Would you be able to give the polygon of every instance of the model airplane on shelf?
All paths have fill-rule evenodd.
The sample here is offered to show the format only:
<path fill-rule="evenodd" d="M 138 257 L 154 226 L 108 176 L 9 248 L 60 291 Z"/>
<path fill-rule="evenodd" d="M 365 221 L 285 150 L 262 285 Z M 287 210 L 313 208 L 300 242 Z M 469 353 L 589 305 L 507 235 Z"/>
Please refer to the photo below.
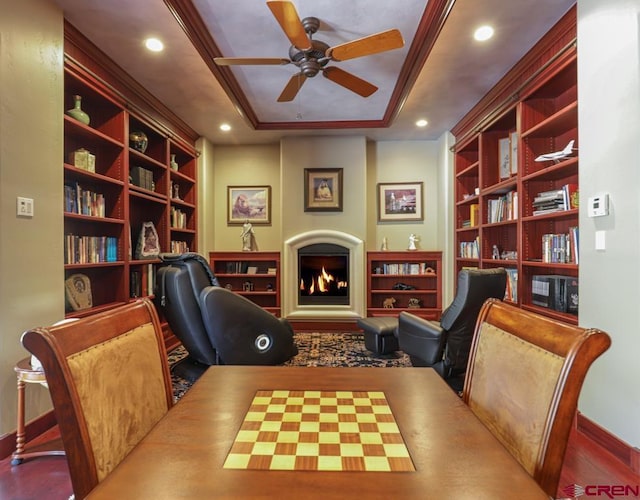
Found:
<path fill-rule="evenodd" d="M 577 148 L 573 148 L 574 140 L 571 140 L 564 149 L 555 152 L 539 155 L 535 160 L 536 162 L 549 161 L 553 161 L 557 163 L 569 156 L 570 156 L 572 152 L 577 150 Z"/>

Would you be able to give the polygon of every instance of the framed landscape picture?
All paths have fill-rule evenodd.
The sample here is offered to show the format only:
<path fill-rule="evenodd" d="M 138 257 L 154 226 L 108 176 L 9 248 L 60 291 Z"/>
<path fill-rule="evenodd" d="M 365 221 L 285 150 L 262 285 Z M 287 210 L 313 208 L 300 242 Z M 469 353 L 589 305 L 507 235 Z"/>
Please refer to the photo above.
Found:
<path fill-rule="evenodd" d="M 332 169 L 304 169 L 304 212 L 317 211 L 343 211 L 343 168 L 336 168 Z"/>
<path fill-rule="evenodd" d="M 227 197 L 227 223 L 230 225 L 239 225 L 248 221 L 254 224 L 271 224 L 271 186 L 228 186 Z"/>
<path fill-rule="evenodd" d="M 423 182 L 412 182 L 410 183 L 378 183 L 378 221 L 382 222 L 405 221 L 421 221 L 424 219 L 423 208 Z"/>

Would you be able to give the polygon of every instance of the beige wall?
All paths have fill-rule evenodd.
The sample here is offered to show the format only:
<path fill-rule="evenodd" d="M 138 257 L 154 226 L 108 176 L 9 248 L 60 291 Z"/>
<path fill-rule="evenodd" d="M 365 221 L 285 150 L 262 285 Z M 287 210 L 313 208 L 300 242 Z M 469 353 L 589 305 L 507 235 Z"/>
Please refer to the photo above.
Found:
<path fill-rule="evenodd" d="M 29 327 L 50 324 L 64 317 L 64 298 L 62 188 L 63 135 L 61 114 L 63 109 L 63 22 L 61 13 L 51 2 L 40 0 L 25 0 L 18 2 L 2 1 L 0 20 L 0 339 L 0 435 L 16 429 L 16 380 L 13 368 L 15 363 L 28 355 L 20 343 L 21 333 Z M 27 389 L 27 421 L 50 409 L 49 393 L 39 385 Z M 16 196 L 34 198 L 34 218 L 16 216 Z"/>
<path fill-rule="evenodd" d="M 209 200 L 203 209 L 210 212 L 204 216 L 211 221 L 211 210 L 213 210 L 214 239 L 212 251 L 240 251 L 242 247 L 241 237 L 242 227 L 238 225 L 227 225 L 227 186 L 271 186 L 272 222 L 270 226 L 254 224 L 255 239 L 260 251 L 280 251 L 281 243 L 282 219 L 280 215 L 280 158 L 279 145 L 232 146 L 216 146 L 212 148 L 213 152 L 210 167 L 213 172 L 213 200 Z"/>
<path fill-rule="evenodd" d="M 378 250 L 383 237 L 387 236 L 390 251 L 407 249 L 409 233 L 420 235 L 420 248 L 427 250 L 443 249 L 441 224 L 439 155 L 443 149 L 439 141 L 408 141 L 368 143 L 364 137 L 326 137 L 284 138 L 279 145 L 239 146 L 215 146 L 204 168 L 213 173 L 214 200 L 201 199 L 201 211 L 214 211 L 200 217 L 215 226 L 214 248 L 219 251 L 237 251 L 241 249 L 240 228 L 226 224 L 227 185 L 270 185 L 272 189 L 272 226 L 254 226 L 259 249 L 266 251 L 282 251 L 283 241 L 297 234 L 316 229 L 333 229 L 355 235 L 365 241 L 367 250 Z M 424 183 L 425 220 L 418 222 L 379 223 L 377 219 L 376 186 L 378 182 L 418 182 Z M 304 212 L 304 168 L 343 168 L 343 212 Z"/>
<path fill-rule="evenodd" d="M 206 139 L 201 138 L 197 143 L 196 147 L 200 154 L 198 158 L 198 170 L 197 174 L 198 186 L 198 216 L 197 220 L 198 224 L 198 253 L 207 257 L 209 252 L 215 250 L 215 230 L 217 226 L 215 218 L 215 168 L 213 163 L 214 159 L 214 146 Z"/>
<path fill-rule="evenodd" d="M 439 174 L 437 165 L 438 157 L 438 143 L 434 141 L 388 141 L 375 143 L 375 159 L 371 169 L 376 183 L 423 182 L 423 193 L 424 221 L 406 222 L 377 222 L 377 186 L 372 186 L 370 209 L 375 209 L 367 215 L 371 222 L 376 221 L 375 240 L 368 242 L 368 250 L 380 250 L 383 238 L 387 238 L 389 251 L 407 250 L 409 243 L 409 236 L 412 232 L 419 238 L 418 249 L 425 250 L 442 250 L 442 243 L 439 239 L 438 227 L 440 216 Z"/>
<path fill-rule="evenodd" d="M 364 137 L 314 137 L 312 138 L 285 138 L 281 142 L 282 193 L 282 241 L 306 231 L 321 229 L 330 229 L 345 232 L 364 240 L 366 236 L 366 201 L 366 141 Z M 304 168 L 343 168 L 343 212 L 304 212 Z"/>

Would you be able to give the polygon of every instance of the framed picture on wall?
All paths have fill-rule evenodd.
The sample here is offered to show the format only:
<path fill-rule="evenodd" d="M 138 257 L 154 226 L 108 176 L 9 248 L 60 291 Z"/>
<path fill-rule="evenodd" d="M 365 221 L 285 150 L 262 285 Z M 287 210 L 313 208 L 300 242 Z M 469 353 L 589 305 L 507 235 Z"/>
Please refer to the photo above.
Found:
<path fill-rule="evenodd" d="M 410 183 L 379 183 L 377 191 L 378 211 L 378 222 L 384 222 L 407 221 L 420 221 L 424 220 L 423 207 L 423 182 L 412 182 Z"/>
<path fill-rule="evenodd" d="M 318 212 L 339 211 L 343 210 L 343 168 L 335 168 L 333 169 L 304 169 L 304 211 L 309 212 L 314 211 Z"/>
<path fill-rule="evenodd" d="M 230 225 L 240 225 L 248 221 L 254 224 L 271 224 L 271 186 L 228 186 L 227 195 L 227 223 Z"/>

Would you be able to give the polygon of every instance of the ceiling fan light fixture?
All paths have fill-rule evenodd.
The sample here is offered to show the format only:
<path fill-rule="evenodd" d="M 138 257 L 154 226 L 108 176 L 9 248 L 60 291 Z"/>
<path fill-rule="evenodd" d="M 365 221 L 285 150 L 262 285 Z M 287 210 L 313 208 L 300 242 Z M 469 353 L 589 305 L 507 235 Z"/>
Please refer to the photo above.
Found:
<path fill-rule="evenodd" d="M 487 25 L 483 25 L 476 29 L 474 33 L 474 39 L 478 41 L 485 41 L 491 38 L 494 34 L 494 30 L 491 26 Z"/>

